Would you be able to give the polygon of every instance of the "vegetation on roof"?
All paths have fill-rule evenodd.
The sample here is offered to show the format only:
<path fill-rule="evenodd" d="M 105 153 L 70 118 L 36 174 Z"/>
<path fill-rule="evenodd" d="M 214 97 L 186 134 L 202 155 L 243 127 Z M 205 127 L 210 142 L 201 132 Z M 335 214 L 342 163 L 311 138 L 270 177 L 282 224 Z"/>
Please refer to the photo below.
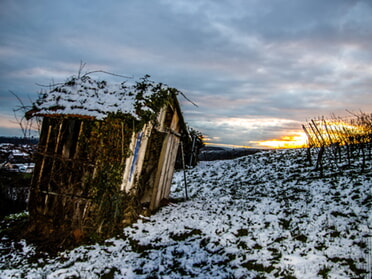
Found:
<path fill-rule="evenodd" d="M 177 89 L 162 83 L 157 83 L 149 79 L 150 75 L 146 75 L 138 81 L 130 84 L 126 81 L 119 83 L 110 83 L 104 80 L 96 80 L 89 76 L 89 73 L 81 76 L 71 76 L 65 83 L 52 85 L 50 90 L 47 91 L 43 90 L 33 104 L 31 110 L 26 113 L 28 119 L 34 116 L 53 115 L 63 115 L 86 116 L 100 120 L 106 117 L 110 114 L 119 114 L 131 116 L 138 120 L 148 121 L 156 119 L 156 115 L 167 102 L 174 102 L 175 96 L 182 93 Z"/>

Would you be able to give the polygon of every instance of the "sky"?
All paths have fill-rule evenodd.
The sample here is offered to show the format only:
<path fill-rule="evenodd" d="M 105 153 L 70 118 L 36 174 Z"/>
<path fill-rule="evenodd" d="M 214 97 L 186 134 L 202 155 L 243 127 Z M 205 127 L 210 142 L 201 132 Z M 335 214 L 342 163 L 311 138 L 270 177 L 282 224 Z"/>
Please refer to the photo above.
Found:
<path fill-rule="evenodd" d="M 198 106 L 180 97 L 184 117 L 189 126 L 203 133 L 208 143 L 216 145 L 262 147 L 262 143 L 275 139 L 284 141 L 300 135 L 302 123 L 319 116 L 348 116 L 348 111 L 372 113 L 372 0 L 221 0 L 217 1 L 189 0 L 88 0 L 73 1 L 27 0 L 0 0 L 0 135 L 21 135 L 20 129 L 13 112 L 20 104 L 12 92 L 26 104 L 31 104 L 45 85 L 55 82 L 63 82 L 69 77 L 78 73 L 81 62 L 86 63 L 84 70 L 89 71 L 102 70 L 131 77 L 136 81 L 148 73 L 153 81 L 165 83 L 180 90 Z M 118 78 L 101 73 L 95 78 L 109 80 Z"/>

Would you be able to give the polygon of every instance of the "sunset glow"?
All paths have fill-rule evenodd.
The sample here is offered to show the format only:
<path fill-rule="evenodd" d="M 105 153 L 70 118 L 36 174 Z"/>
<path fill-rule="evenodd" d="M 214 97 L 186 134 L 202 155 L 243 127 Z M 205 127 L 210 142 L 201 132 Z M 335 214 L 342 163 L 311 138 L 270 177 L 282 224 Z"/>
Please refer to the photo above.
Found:
<path fill-rule="evenodd" d="M 336 143 L 341 145 L 358 143 L 363 142 L 369 142 L 370 124 L 369 115 L 361 115 L 364 116 L 357 119 L 350 119 L 345 121 L 340 119 L 338 120 L 314 120 L 306 126 L 303 127 L 310 139 L 310 145 L 313 146 L 331 145 Z"/>
<path fill-rule="evenodd" d="M 205 145 L 210 146 L 222 147 L 231 148 L 261 148 L 268 149 L 266 148 L 275 149 L 298 148 L 302 148 L 306 146 L 308 139 L 305 133 L 300 131 L 293 132 L 293 131 L 288 134 L 290 135 L 283 136 L 277 139 L 264 140 L 258 141 L 247 141 L 248 145 L 236 145 L 232 144 L 218 143 L 219 138 L 210 138 L 207 136 L 203 138 Z"/>
<path fill-rule="evenodd" d="M 284 136 L 279 139 L 275 139 L 262 141 L 259 141 L 258 144 L 263 147 L 270 148 L 280 149 L 291 148 L 301 148 L 307 145 L 307 137 L 305 133 L 299 132 L 293 135 L 285 136 Z"/>

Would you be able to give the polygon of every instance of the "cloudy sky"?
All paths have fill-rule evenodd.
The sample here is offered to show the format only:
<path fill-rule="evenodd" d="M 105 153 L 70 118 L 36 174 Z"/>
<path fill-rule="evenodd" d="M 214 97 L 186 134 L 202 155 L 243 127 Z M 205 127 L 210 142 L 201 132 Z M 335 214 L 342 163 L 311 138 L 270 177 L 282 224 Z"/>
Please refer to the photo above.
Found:
<path fill-rule="evenodd" d="M 345 110 L 372 112 L 372 1 L 344 0 L 221 0 L 217 1 L 189 0 L 124 0 L 120 1 L 102 0 L 59 1 L 41 0 L 0 0 L 0 135 L 21 135 L 12 111 L 20 104 L 10 92 L 15 92 L 26 104 L 35 99 L 41 88 L 37 84 L 46 84 L 65 81 L 67 77 L 77 74 L 81 60 L 85 62 L 87 71 L 102 70 L 130 76 L 137 80 L 146 74 L 151 75 L 152 80 L 165 83 L 180 90 L 199 106 L 194 106 L 185 100 L 181 100 L 185 118 L 189 125 L 202 132 L 212 143 L 251 146 L 257 146 L 259 141 L 275 139 L 294 135 L 301 130 L 301 124 L 312 117 L 349 114 Z M 107 80 L 108 76 L 97 76 Z"/>

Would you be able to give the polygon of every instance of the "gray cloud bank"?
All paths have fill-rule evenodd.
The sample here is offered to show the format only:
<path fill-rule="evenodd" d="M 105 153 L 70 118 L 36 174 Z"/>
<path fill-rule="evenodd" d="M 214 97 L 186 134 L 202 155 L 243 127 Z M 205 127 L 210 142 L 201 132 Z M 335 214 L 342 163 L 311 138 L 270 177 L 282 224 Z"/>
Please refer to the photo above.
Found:
<path fill-rule="evenodd" d="M 12 108 L 18 104 L 8 90 L 13 91 L 26 100 L 36 98 L 36 93 L 41 89 L 35 83 L 49 84 L 53 80 L 57 82 L 77 73 L 80 61 L 87 62 L 87 70 L 103 70 L 132 76 L 136 79 L 149 73 L 153 80 L 166 83 L 181 90 L 200 107 L 196 107 L 185 100 L 181 100 L 186 120 L 190 125 L 208 135 L 216 143 L 251 145 L 256 141 L 276 138 L 301 129 L 300 123 L 311 117 L 333 113 L 343 115 L 346 109 L 358 111 L 372 112 L 372 2 L 347 0 L 279 1 L 252 0 L 206 1 L 174 0 L 152 1 L 139 0 L 119 1 L 51 1 L 1 0 L 0 5 L 0 114 L 2 127 L 6 119 L 12 117 Z M 98 76 L 104 79 L 111 78 L 106 76 Z"/>

